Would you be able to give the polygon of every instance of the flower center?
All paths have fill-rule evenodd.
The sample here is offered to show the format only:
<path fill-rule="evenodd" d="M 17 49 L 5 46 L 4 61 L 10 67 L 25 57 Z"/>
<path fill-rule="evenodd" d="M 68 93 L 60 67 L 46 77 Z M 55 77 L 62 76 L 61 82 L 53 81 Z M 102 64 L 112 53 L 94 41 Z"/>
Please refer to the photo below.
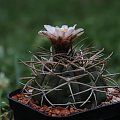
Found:
<path fill-rule="evenodd" d="M 68 27 L 66 26 L 62 26 L 60 29 L 61 31 L 66 32 L 68 31 Z"/>

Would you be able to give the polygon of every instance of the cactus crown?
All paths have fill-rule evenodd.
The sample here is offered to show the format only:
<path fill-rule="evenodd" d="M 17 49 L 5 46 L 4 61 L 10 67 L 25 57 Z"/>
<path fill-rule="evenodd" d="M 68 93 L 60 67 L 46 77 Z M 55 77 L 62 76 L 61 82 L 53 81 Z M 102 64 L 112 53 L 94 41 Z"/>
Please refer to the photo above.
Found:
<path fill-rule="evenodd" d="M 106 58 L 103 58 L 103 53 L 104 49 L 96 51 L 92 50 L 88 48 L 84 48 L 83 50 L 80 49 L 76 50 L 76 48 L 73 44 L 74 39 L 83 34 L 84 30 L 81 28 L 75 30 L 76 24 L 72 27 L 68 27 L 67 25 L 63 25 L 61 28 L 57 27 L 53 27 L 49 25 L 45 25 L 44 28 L 45 26 L 46 31 L 42 31 L 38 32 L 38 34 L 47 36 L 48 38 L 51 42 L 53 47 L 50 51 L 46 50 L 40 51 L 34 54 L 32 52 L 32 57 L 30 61 L 25 62 L 21 60 L 21 62 L 25 64 L 28 68 L 29 67 L 32 72 L 32 76 L 31 77 L 27 77 L 23 78 L 28 80 L 23 89 L 27 91 L 27 93 L 29 93 L 27 88 L 28 88 L 32 89 L 32 93 L 31 95 L 32 99 L 38 100 L 41 105 L 41 106 L 45 104 L 53 106 L 73 106 L 77 108 L 83 107 L 84 106 L 90 108 L 91 108 L 95 107 L 101 103 L 101 102 L 106 100 L 106 88 L 111 87 L 116 87 L 118 86 L 114 80 L 110 78 L 109 79 L 109 74 L 107 70 L 105 69 L 105 65 L 108 59 L 110 58 L 111 54 Z"/>

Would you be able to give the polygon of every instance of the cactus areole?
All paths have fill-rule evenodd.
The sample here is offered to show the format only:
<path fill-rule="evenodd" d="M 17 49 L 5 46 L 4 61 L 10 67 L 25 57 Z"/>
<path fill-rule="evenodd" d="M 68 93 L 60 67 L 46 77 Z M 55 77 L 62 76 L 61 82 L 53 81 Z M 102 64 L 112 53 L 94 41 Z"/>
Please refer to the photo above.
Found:
<path fill-rule="evenodd" d="M 63 25 L 62 27 L 57 27 L 59 26 L 54 27 L 49 25 L 44 25 L 46 31 L 39 31 L 38 34 L 46 36 L 51 42 L 52 44 L 50 51 L 48 50 L 40 51 L 34 54 L 32 52 L 32 56 L 31 61 L 25 61 L 27 62 L 20 61 L 23 63 L 28 67 L 29 67 L 32 72 L 32 76 L 28 77 L 29 78 L 30 78 L 25 85 L 23 89 L 27 91 L 27 93 L 31 93 L 31 95 L 32 99 L 37 100 L 41 106 L 45 105 L 52 106 L 73 107 L 77 109 L 82 108 L 92 108 L 96 107 L 106 100 L 106 89 L 112 87 L 116 87 L 114 81 L 113 84 L 115 85 L 109 85 L 106 81 L 106 74 L 108 74 L 107 70 L 105 69 L 105 65 L 107 61 L 110 57 L 111 55 L 107 57 L 108 58 L 103 57 L 103 53 L 104 49 L 98 51 L 92 50 L 88 48 L 80 49 L 82 48 L 76 49 L 76 45 L 73 45 L 74 40 L 79 36 L 80 36 L 84 33 L 84 29 L 80 28 L 79 29 L 75 29 L 76 25 L 72 27 L 68 27 L 67 25 Z M 107 78 L 108 82 L 111 82 L 109 78 Z M 31 88 L 29 89 L 25 89 L 27 88 Z"/>

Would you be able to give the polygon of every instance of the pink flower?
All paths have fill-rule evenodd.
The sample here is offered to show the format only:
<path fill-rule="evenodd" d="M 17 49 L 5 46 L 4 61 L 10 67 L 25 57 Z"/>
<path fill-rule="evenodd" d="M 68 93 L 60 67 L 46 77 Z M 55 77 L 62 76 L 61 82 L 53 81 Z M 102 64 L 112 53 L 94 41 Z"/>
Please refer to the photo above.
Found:
<path fill-rule="evenodd" d="M 49 25 L 44 25 L 44 29 L 45 27 L 46 31 L 39 31 L 38 34 L 43 35 L 44 35 L 50 39 L 55 49 L 57 49 L 57 47 L 61 48 L 65 47 L 64 48 L 66 47 L 67 51 L 65 52 L 67 52 L 72 43 L 75 38 L 83 34 L 84 33 L 84 29 L 80 28 L 75 30 L 76 24 L 72 27 L 68 27 L 67 25 L 62 25 L 62 27 L 57 27 L 59 26 L 54 27 Z"/>

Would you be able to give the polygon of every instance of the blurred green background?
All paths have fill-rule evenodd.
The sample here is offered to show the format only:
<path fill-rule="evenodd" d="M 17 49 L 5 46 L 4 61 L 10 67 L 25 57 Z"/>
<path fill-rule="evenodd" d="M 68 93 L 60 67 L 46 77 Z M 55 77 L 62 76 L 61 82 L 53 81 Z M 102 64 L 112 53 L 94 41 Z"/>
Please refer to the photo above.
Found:
<path fill-rule="evenodd" d="M 86 45 L 91 44 L 99 49 L 105 48 L 105 54 L 108 55 L 113 51 L 114 53 L 108 65 L 108 69 L 113 72 L 120 72 L 120 15 L 120 0 L 0 0 L 0 89 L 2 101 L 5 100 L 6 102 L 6 94 L 14 89 L 16 89 L 19 85 L 18 81 L 20 76 L 25 76 L 28 72 L 22 68 L 18 63 L 18 58 L 25 60 L 29 59 L 30 55 L 28 51 L 34 49 L 39 46 L 43 46 L 47 48 L 50 46 L 49 42 L 38 36 L 37 33 L 38 31 L 43 29 L 43 24 L 49 24 L 55 26 L 57 25 L 60 26 L 63 24 L 73 25 L 75 24 L 79 25 L 76 27 L 81 27 L 85 29 L 85 33 L 81 38 L 89 38 L 82 43 Z M 5 86 L 2 86 L 4 82 Z"/>

